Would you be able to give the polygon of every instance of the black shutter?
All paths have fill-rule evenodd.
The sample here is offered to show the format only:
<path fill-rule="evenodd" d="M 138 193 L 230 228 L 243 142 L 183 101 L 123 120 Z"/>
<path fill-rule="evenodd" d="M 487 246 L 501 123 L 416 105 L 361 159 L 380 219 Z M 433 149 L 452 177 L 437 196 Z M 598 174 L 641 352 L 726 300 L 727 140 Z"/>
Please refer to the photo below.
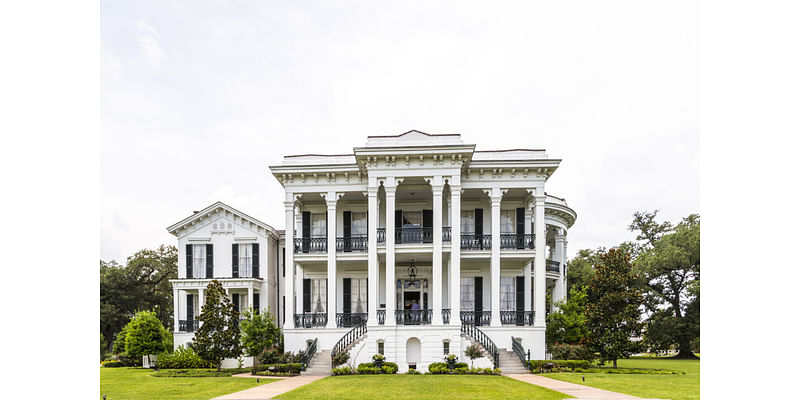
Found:
<path fill-rule="evenodd" d="M 343 237 L 344 251 L 349 253 L 352 249 L 351 240 L 351 231 L 352 215 L 351 211 L 343 211 Z"/>
<path fill-rule="evenodd" d="M 234 307 L 235 310 L 238 311 L 240 310 L 239 305 L 239 294 L 234 293 L 233 295 L 232 293 L 232 300 Z"/>
<path fill-rule="evenodd" d="M 311 217 L 310 212 L 304 211 L 302 214 L 302 239 L 301 244 L 302 242 L 302 253 L 309 253 L 310 236 L 311 228 Z"/>
<path fill-rule="evenodd" d="M 254 314 L 257 315 L 259 314 L 260 306 L 260 296 L 258 293 L 254 293 L 253 296 L 253 304 Z"/>
<path fill-rule="evenodd" d="M 516 208 L 516 249 L 522 249 L 524 248 L 525 218 L 525 212 L 524 208 Z"/>
<path fill-rule="evenodd" d="M 187 294 L 187 309 L 186 307 L 187 313 L 187 320 L 194 320 L 194 302 L 193 295 L 191 294 Z"/>
<path fill-rule="evenodd" d="M 213 248 L 213 244 L 206 244 L 206 278 L 209 279 L 214 277 L 213 270 L 214 265 Z"/>
<path fill-rule="evenodd" d="M 252 278 L 256 278 L 260 277 L 259 272 L 259 243 L 253 243 L 252 246 Z"/>
<path fill-rule="evenodd" d="M 285 277 L 286 262 L 285 259 L 285 253 L 286 247 L 282 248 L 282 277 Z"/>
<path fill-rule="evenodd" d="M 474 310 L 476 314 L 475 318 L 476 324 L 479 319 L 478 313 L 483 311 L 483 280 L 481 276 L 474 277 L 475 306 Z"/>
<path fill-rule="evenodd" d="M 303 291 L 302 295 L 303 301 L 303 312 L 306 313 L 311 311 L 311 280 L 306 278 L 307 279 L 303 279 Z"/>
<path fill-rule="evenodd" d="M 422 216 L 423 218 L 423 233 L 422 235 L 423 243 L 431 243 L 433 238 L 432 234 L 433 220 L 433 210 L 423 210 Z"/>
<path fill-rule="evenodd" d="M 343 313 L 351 313 L 351 278 L 343 278 L 343 285 L 342 289 L 343 297 Z"/>
<path fill-rule="evenodd" d="M 521 326 L 525 325 L 524 306 L 525 295 L 524 288 L 524 276 L 517 276 L 516 279 L 516 325 Z"/>
<path fill-rule="evenodd" d="M 233 243 L 232 246 L 232 277 L 234 278 L 238 278 L 239 276 L 239 263 L 238 254 L 239 244 L 237 243 Z"/>
<path fill-rule="evenodd" d="M 395 243 L 402 243 L 402 229 L 403 225 L 402 214 L 402 210 L 395 210 Z M 391 233 L 387 231 L 387 235 L 391 235 Z"/>
<path fill-rule="evenodd" d="M 186 248 L 186 278 L 192 278 L 192 265 L 193 261 L 192 257 L 193 245 L 187 243 Z"/>
<path fill-rule="evenodd" d="M 482 237 L 483 233 L 483 208 L 477 208 L 474 210 L 475 224 L 475 239 L 477 242 L 479 250 L 483 248 L 484 241 Z"/>

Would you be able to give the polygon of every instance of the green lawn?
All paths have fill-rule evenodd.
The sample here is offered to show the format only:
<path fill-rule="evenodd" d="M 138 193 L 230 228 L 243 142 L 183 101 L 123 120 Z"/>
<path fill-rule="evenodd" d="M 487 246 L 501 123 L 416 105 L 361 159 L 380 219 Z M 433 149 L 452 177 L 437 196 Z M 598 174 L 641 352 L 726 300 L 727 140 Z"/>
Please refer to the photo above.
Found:
<path fill-rule="evenodd" d="M 678 400 L 695 400 L 700 399 L 700 360 L 650 359 L 626 359 L 618 361 L 618 367 L 637 368 L 668 369 L 680 371 L 684 371 L 686 375 L 607 374 L 601 373 L 547 373 L 542 376 L 609 390 L 639 397 Z M 582 375 L 587 379 L 582 383 Z"/>
<path fill-rule="evenodd" d="M 558 400 L 570 397 L 564 394 L 501 376 L 429 375 L 353 375 L 349 376 L 333 376 L 322 379 L 279 396 L 280 400 L 305 399 L 379 399 L 383 400 L 398 399 L 484 399 L 488 400 L 501 399 L 531 399 Z"/>
<path fill-rule="evenodd" d="M 159 378 L 150 376 L 154 372 L 150 370 L 138 368 L 100 368 L 100 399 L 103 394 L 107 394 L 107 400 L 142 399 L 176 400 L 183 399 L 207 399 L 257 386 L 256 379 L 248 378 L 220 377 L 200 377 L 178 378 L 163 377 Z M 277 379 L 260 378 L 260 384 L 269 383 Z"/>

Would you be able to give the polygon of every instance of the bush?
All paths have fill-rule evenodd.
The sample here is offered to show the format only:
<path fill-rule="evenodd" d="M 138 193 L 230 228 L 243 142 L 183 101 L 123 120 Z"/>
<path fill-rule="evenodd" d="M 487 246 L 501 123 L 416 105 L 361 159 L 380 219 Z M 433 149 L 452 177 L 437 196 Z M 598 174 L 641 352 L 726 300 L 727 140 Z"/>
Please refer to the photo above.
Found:
<path fill-rule="evenodd" d="M 553 359 L 560 360 L 582 360 L 593 361 L 594 356 L 585 346 L 577 344 L 563 344 L 557 343 L 550 346 L 550 350 Z"/>
<path fill-rule="evenodd" d="M 222 371 L 199 369 L 174 369 L 170 370 L 163 370 L 155 372 L 150 376 L 157 377 L 229 377 L 235 372 L 229 371 Z"/>
<path fill-rule="evenodd" d="M 384 361 L 382 367 L 377 367 L 373 362 L 359 364 L 356 370 L 357 374 L 396 374 L 398 367 L 396 363 Z"/>
<path fill-rule="evenodd" d="M 433 374 L 450 373 L 449 368 L 446 362 L 436 362 L 428 365 L 428 372 Z M 467 368 L 468 364 L 465 362 L 456 362 L 454 368 L 454 369 L 461 368 Z"/>
<path fill-rule="evenodd" d="M 212 363 L 203 359 L 192 349 L 187 349 L 180 345 L 173 353 L 169 353 L 165 352 L 158 354 L 156 362 L 156 367 L 160 369 L 181 369 L 204 368 L 209 368 L 214 367 Z"/>
<path fill-rule="evenodd" d="M 123 367 L 124 365 L 123 361 L 117 360 L 107 360 L 101 362 L 101 367 L 110 368 L 119 367 Z"/>
<path fill-rule="evenodd" d="M 125 353 L 132 358 L 140 358 L 145 355 L 157 354 L 168 350 L 167 346 L 172 335 L 165 328 L 154 312 L 146 311 L 141 311 L 136 313 L 127 326 L 125 341 Z"/>
<path fill-rule="evenodd" d="M 258 358 L 260 364 L 278 364 L 301 363 L 304 355 L 305 355 L 305 351 L 298 351 L 297 353 L 289 352 L 282 353 L 278 347 L 270 347 L 261 352 Z"/>
<path fill-rule="evenodd" d="M 299 374 L 303 367 L 303 365 L 299 363 L 282 363 L 280 364 L 262 364 L 252 368 L 253 374 L 256 375 L 264 375 L 287 374 Z"/>
<path fill-rule="evenodd" d="M 335 355 L 332 359 L 332 363 L 334 367 L 338 367 L 338 366 L 346 363 L 349 359 L 349 353 L 347 352 L 340 352 Z"/>
<path fill-rule="evenodd" d="M 406 374 L 411 375 L 420 375 L 423 374 L 419 371 L 415 369 L 409 369 L 406 373 Z"/>
<path fill-rule="evenodd" d="M 337 368 L 333 368 L 332 371 L 333 375 L 350 375 L 354 374 L 354 372 L 351 368 L 346 366 L 346 367 Z"/>
<path fill-rule="evenodd" d="M 575 370 L 576 368 L 589 369 L 591 365 L 589 361 L 583 360 L 530 360 L 529 362 L 531 369 L 535 372 L 542 370 L 548 370 L 547 366 L 548 364 L 552 364 L 552 366 L 549 370 L 559 370 L 564 369 Z"/>

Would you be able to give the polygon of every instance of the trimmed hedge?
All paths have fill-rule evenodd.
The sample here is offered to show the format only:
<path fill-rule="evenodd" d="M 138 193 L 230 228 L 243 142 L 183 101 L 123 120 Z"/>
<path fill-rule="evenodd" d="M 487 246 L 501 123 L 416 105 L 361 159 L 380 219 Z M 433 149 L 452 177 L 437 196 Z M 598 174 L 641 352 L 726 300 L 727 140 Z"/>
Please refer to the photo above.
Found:
<path fill-rule="evenodd" d="M 186 369 L 209 368 L 214 368 L 213 362 L 205 361 L 195 352 L 191 348 L 187 349 L 180 345 L 174 352 L 170 353 L 165 352 L 157 355 L 156 367 L 160 369 Z"/>
<path fill-rule="evenodd" d="M 118 367 L 122 367 L 125 366 L 123 362 L 119 360 L 107 360 L 101 362 L 101 367 L 110 368 Z"/>
<path fill-rule="evenodd" d="M 577 368 L 587 369 L 590 368 L 590 362 L 585 360 L 530 360 L 529 363 L 531 368 L 534 372 L 538 372 L 540 370 L 553 370 L 568 369 L 573 371 Z M 552 364 L 552 368 L 545 367 L 549 364 Z"/>
<path fill-rule="evenodd" d="M 350 368 L 351 367 L 346 366 L 345 367 L 335 368 L 332 369 L 332 374 L 335 375 L 351 375 L 356 373 Z"/>
<path fill-rule="evenodd" d="M 283 364 L 263 364 L 252 368 L 252 375 L 278 376 L 282 376 L 293 375 L 299 374 L 303 367 L 302 363 L 285 363 Z"/>
<path fill-rule="evenodd" d="M 428 365 L 428 372 L 432 374 L 437 374 L 450 373 L 449 368 L 447 362 L 435 362 Z M 458 362 L 454 364 L 454 369 L 461 368 L 468 368 L 468 364 L 465 362 Z"/>
<path fill-rule="evenodd" d="M 167 370 L 163 370 L 155 372 L 150 376 L 157 377 L 229 377 L 234 373 L 230 371 L 222 371 L 199 369 L 171 369 Z"/>
<path fill-rule="evenodd" d="M 377 367 L 371 362 L 367 363 L 363 363 L 359 364 L 356 370 L 356 374 L 396 374 L 398 369 L 397 364 L 392 362 L 383 362 L 383 365 L 381 367 Z"/>

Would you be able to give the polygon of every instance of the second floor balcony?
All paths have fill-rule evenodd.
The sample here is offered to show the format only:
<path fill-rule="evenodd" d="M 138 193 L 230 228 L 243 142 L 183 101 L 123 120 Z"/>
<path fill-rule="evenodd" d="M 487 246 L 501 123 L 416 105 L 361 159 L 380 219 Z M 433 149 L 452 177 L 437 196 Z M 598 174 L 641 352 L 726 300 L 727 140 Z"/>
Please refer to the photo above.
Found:
<path fill-rule="evenodd" d="M 549 272 L 560 273 L 560 262 L 552 260 L 546 260 L 546 271 Z"/>
<path fill-rule="evenodd" d="M 305 237 L 301 238 L 294 238 L 294 253 L 310 253 L 327 252 L 327 237 Z"/>

